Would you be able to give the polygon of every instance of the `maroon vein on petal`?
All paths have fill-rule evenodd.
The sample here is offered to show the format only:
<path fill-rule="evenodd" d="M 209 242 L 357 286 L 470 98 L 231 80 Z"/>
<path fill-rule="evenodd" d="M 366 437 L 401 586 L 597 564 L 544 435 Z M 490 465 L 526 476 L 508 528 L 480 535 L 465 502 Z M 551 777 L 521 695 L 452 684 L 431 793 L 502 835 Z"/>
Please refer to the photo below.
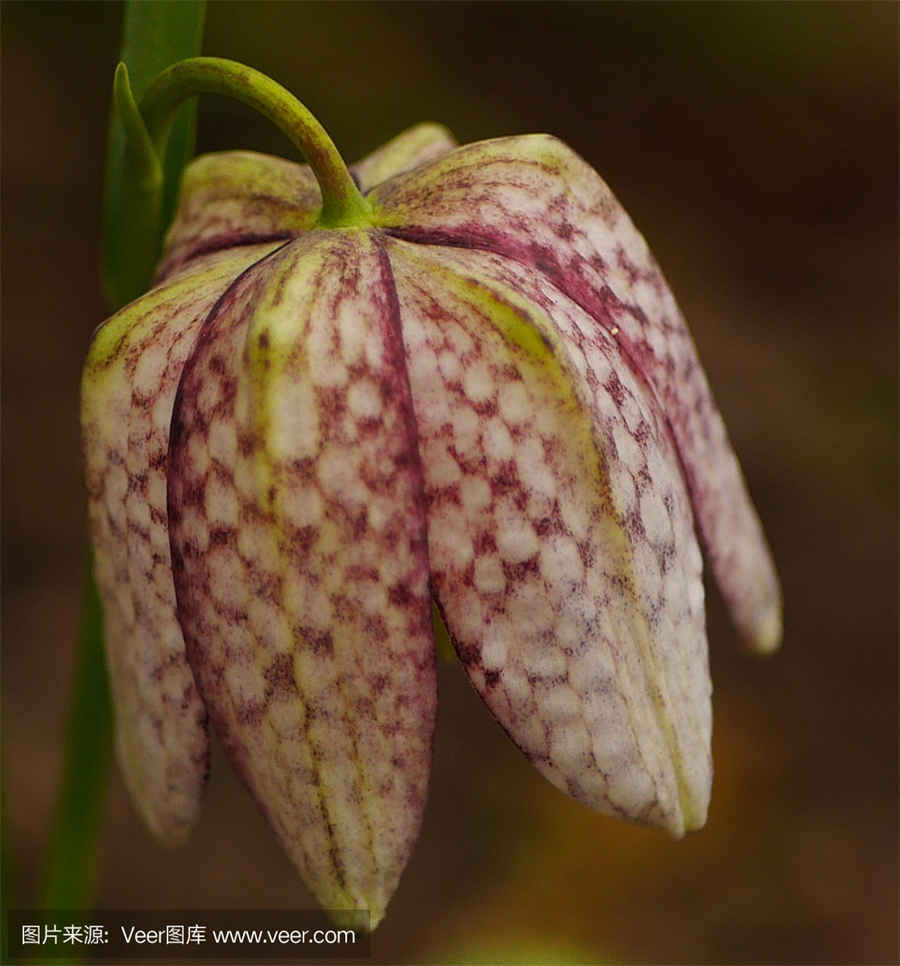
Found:
<path fill-rule="evenodd" d="M 760 651 L 777 647 L 781 632 L 780 591 L 768 548 L 686 325 L 666 283 L 644 241 L 604 182 L 582 159 L 554 137 L 535 135 L 492 140 L 462 147 L 443 158 L 375 189 L 370 196 L 380 212 L 380 221 L 397 236 L 420 243 L 480 248 L 503 254 L 540 271 L 609 333 L 655 393 L 675 440 L 700 530 L 714 571 L 739 631 Z"/>
<path fill-rule="evenodd" d="M 291 244 L 236 282 L 207 325 L 186 368 L 173 418 L 169 503 L 176 592 L 191 666 L 225 747 L 313 892 L 326 908 L 367 907 L 376 926 L 396 886 L 417 835 L 425 800 L 436 702 L 436 689 L 421 471 L 395 300 L 384 253 L 366 232 L 314 232 Z"/>

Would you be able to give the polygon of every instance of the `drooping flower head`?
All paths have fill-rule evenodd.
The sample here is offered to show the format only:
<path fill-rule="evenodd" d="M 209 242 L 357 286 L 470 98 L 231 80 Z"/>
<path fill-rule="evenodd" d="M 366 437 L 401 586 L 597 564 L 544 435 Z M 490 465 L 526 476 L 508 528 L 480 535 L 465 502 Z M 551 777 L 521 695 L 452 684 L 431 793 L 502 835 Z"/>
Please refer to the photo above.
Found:
<path fill-rule="evenodd" d="M 711 784 L 711 711 L 699 535 L 737 627 L 754 649 L 772 651 L 780 639 L 780 593 L 765 541 L 683 318 L 646 244 L 600 177 L 568 147 L 548 135 L 509 137 L 459 147 L 435 124 L 413 128 L 347 172 L 316 122 L 292 123 L 285 91 L 269 115 L 295 134 L 311 166 L 240 151 L 201 157 L 188 168 L 153 288 L 97 329 L 84 372 L 82 417 L 97 575 L 104 605 L 120 764 L 138 810 L 160 839 L 181 841 L 196 819 L 208 767 L 207 718 L 315 896 L 328 908 L 367 908 L 380 921 L 416 839 L 425 802 L 436 707 L 433 607 L 439 612 L 468 676 L 503 728 L 550 782 L 594 809 L 681 834 L 705 822 Z M 227 62 L 202 59 L 178 65 L 197 93 L 259 76 Z M 142 110 L 150 128 L 174 96 L 165 81 L 150 90 Z"/>

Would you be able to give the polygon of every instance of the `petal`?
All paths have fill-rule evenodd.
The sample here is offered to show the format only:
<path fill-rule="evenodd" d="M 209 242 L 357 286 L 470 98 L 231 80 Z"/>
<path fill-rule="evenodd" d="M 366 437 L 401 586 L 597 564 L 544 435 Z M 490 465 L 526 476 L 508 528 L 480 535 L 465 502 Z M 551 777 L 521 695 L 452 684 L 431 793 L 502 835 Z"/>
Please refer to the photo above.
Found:
<path fill-rule="evenodd" d="M 433 587 L 459 654 L 472 681 L 502 725 L 545 776 L 583 802 L 605 812 L 667 827 L 675 836 L 704 823 L 711 780 L 710 738 L 711 718 L 700 555 L 694 538 L 690 504 L 667 431 L 640 381 L 629 371 L 612 339 L 587 344 L 582 329 L 595 330 L 591 318 L 558 292 L 548 296 L 519 277 L 537 275 L 496 255 L 391 242 L 387 246 L 395 274 L 424 468 Z"/>
<path fill-rule="evenodd" d="M 82 422 L 91 529 L 95 552 L 95 568 L 104 609 L 106 646 L 116 715 L 117 756 L 135 805 L 154 834 L 173 843 L 186 837 L 198 810 L 208 764 L 205 713 L 184 655 L 184 644 L 175 613 L 166 510 L 166 466 L 170 418 L 177 385 L 186 358 L 205 317 L 233 279 L 250 264 L 270 251 L 272 246 L 253 246 L 231 253 L 207 256 L 117 313 L 96 331 L 85 367 L 82 388 Z"/>
<path fill-rule="evenodd" d="M 381 918 L 417 836 L 425 799 L 436 702 L 436 686 L 421 471 L 396 306 L 386 256 L 367 233 L 317 230 L 240 278 L 211 318 L 185 371 L 173 422 L 169 499 L 176 592 L 191 665 L 224 745 L 313 892 L 326 908 L 367 907 L 373 928 Z"/>
<path fill-rule="evenodd" d="M 370 197 L 380 212 L 378 222 L 409 241 L 493 250 L 539 270 L 618 342 L 623 353 L 656 397 L 676 444 L 698 523 L 714 571 L 739 631 L 761 652 L 777 648 L 781 635 L 781 601 L 777 578 L 762 531 L 686 325 L 660 271 L 641 236 L 601 178 L 567 146 L 547 135 L 497 139 L 467 146 L 376 189 Z"/>
<path fill-rule="evenodd" d="M 321 206 L 321 194 L 310 168 L 281 158 L 245 151 L 231 151 L 204 155 L 190 162 L 183 175 L 177 211 L 167 236 L 157 278 L 165 278 L 198 254 L 237 246 L 290 238 L 312 227 Z"/>
<path fill-rule="evenodd" d="M 368 156 L 351 167 L 361 190 L 365 192 L 377 185 L 397 175 L 444 156 L 456 147 L 456 141 L 447 129 L 440 125 L 432 123 L 422 123 L 402 133 Z"/>

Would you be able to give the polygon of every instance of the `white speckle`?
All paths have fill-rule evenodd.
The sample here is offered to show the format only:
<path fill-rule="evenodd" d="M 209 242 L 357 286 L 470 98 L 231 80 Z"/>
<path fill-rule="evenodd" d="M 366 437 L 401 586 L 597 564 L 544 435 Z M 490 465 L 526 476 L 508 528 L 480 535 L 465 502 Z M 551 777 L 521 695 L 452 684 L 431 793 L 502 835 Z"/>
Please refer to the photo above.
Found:
<path fill-rule="evenodd" d="M 474 591 L 466 589 L 459 595 L 457 604 L 448 615 L 450 629 L 456 638 L 464 643 L 480 639 L 484 631 L 483 605 L 480 596 Z M 442 599 L 444 595 L 438 594 Z"/>
<path fill-rule="evenodd" d="M 599 386 L 602 386 L 607 380 L 612 372 L 611 366 L 605 355 L 599 350 L 593 347 L 589 346 L 585 350 L 588 366 L 593 372 Z"/>
<path fill-rule="evenodd" d="M 577 540 L 583 540 L 587 536 L 590 525 L 590 506 L 587 498 L 580 491 L 573 495 L 566 495 L 560 499 L 560 508 L 563 521 L 566 528 Z"/>
<path fill-rule="evenodd" d="M 564 775 L 576 776 L 577 780 L 581 781 L 589 764 L 589 755 L 591 748 L 590 737 L 583 723 L 568 717 L 563 726 L 555 729 L 551 732 L 549 753 L 554 763 Z"/>
<path fill-rule="evenodd" d="M 201 382 L 196 399 L 196 407 L 199 412 L 208 414 L 213 410 L 221 398 L 221 392 L 222 386 L 219 377 L 217 373 L 208 372 Z"/>
<path fill-rule="evenodd" d="M 371 380 L 365 379 L 353 384 L 348 391 L 347 398 L 348 404 L 353 415 L 360 419 L 372 419 L 377 418 L 381 411 L 382 407 L 380 395 L 377 387 Z"/>
<path fill-rule="evenodd" d="M 585 703 L 591 708 L 594 715 L 602 714 L 612 688 L 617 671 L 606 641 L 598 638 L 582 655 L 573 657 L 569 663 L 569 681 L 572 688 L 579 694 L 590 697 Z"/>
<path fill-rule="evenodd" d="M 360 451 L 331 444 L 323 450 L 316 462 L 316 472 L 326 499 L 335 499 L 343 504 L 361 503 L 366 501 L 369 494 L 368 489 L 360 478 L 358 467 L 360 455 Z"/>
<path fill-rule="evenodd" d="M 351 366 L 358 362 L 362 353 L 367 326 L 360 313 L 358 303 L 345 298 L 340 302 L 337 312 L 335 323 L 340 341 L 340 354 L 347 366 Z M 323 334 L 328 331 L 328 326 L 323 324 L 319 326 L 312 326 L 313 329 L 321 327 Z"/>
<path fill-rule="evenodd" d="M 139 393 L 150 397 L 157 392 L 161 383 L 167 360 L 165 355 L 154 343 L 147 344 L 140 354 L 135 368 L 133 388 Z"/>
<path fill-rule="evenodd" d="M 150 527 L 151 523 L 149 504 L 138 491 L 133 491 L 126 496 L 126 513 L 129 521 L 135 524 L 142 529 L 146 529 Z"/>
<path fill-rule="evenodd" d="M 668 355 L 665 337 L 658 325 L 651 325 L 644 330 L 648 342 L 655 357 L 660 360 L 666 359 Z"/>
<path fill-rule="evenodd" d="M 505 652 L 504 659 L 495 665 L 492 661 L 490 666 L 503 667 L 502 683 L 509 700 L 511 711 L 518 714 L 524 714 L 532 710 L 533 700 L 531 689 L 525 674 L 519 667 L 505 663 Z M 485 667 L 489 666 L 485 659 Z"/>
<path fill-rule="evenodd" d="M 225 669 L 225 677 L 227 686 L 236 701 L 242 703 L 257 703 L 262 704 L 265 700 L 265 687 L 261 676 L 255 666 L 251 664 L 235 663 L 228 663 Z"/>
<path fill-rule="evenodd" d="M 438 364 L 442 377 L 448 382 L 455 382 L 459 377 L 461 371 L 461 367 L 457 357 L 454 353 L 444 350 L 438 358 Z"/>
<path fill-rule="evenodd" d="M 566 593 L 580 583 L 583 577 L 583 566 L 576 543 L 571 537 L 555 536 L 541 548 L 540 555 L 541 574 L 547 582 L 553 585 L 560 585 L 558 592 Z"/>
<path fill-rule="evenodd" d="M 511 563 L 518 563 L 530 559 L 539 549 L 538 538 L 530 522 L 515 507 L 510 501 L 506 500 L 497 507 L 496 520 L 497 525 L 496 540 L 499 552 L 504 559 Z"/>
<path fill-rule="evenodd" d="M 620 423 L 614 426 L 613 433 L 619 461 L 634 475 L 639 471 L 644 462 L 643 456 L 640 446 L 634 437 Z"/>
<path fill-rule="evenodd" d="M 477 403 L 486 401 L 490 399 L 496 387 L 494 378 L 490 370 L 484 362 L 476 361 L 465 370 L 463 377 L 463 389 L 466 396 L 470 401 Z"/>
<path fill-rule="evenodd" d="M 244 581 L 244 566 L 239 557 L 230 550 L 213 549 L 207 556 L 207 565 L 209 573 L 209 584 L 211 595 L 219 604 L 236 610 L 243 606 L 247 597 Z"/>
<path fill-rule="evenodd" d="M 456 461 L 446 448 L 444 440 L 436 439 L 428 446 L 424 455 L 423 468 L 426 478 L 430 487 L 446 487 L 455 483 L 461 478 L 461 472 Z"/>
<path fill-rule="evenodd" d="M 315 456 L 321 441 L 321 433 L 315 396 L 312 385 L 305 380 L 283 378 L 271 381 L 267 401 L 269 407 L 270 422 L 267 443 L 273 458 L 287 462 Z"/>
<path fill-rule="evenodd" d="M 544 460 L 543 446 L 540 439 L 534 436 L 530 436 L 521 443 L 516 456 L 516 460 L 519 477 L 524 487 L 528 490 L 533 490 L 548 497 L 553 498 L 557 491 L 557 482 L 551 470 Z"/>
<path fill-rule="evenodd" d="M 283 598 L 285 609 L 302 623 L 318 630 L 329 630 L 333 617 L 331 604 L 328 595 L 320 585 L 313 585 L 304 577 L 295 573 L 288 569 L 283 576 Z"/>
<path fill-rule="evenodd" d="M 333 330 L 330 324 L 310 322 L 306 329 L 304 346 L 308 361 L 308 370 L 317 385 L 325 387 L 339 387 L 345 385 L 348 377 L 347 370 L 337 349 L 332 342 Z M 360 325 L 357 317 L 354 324 Z"/>
<path fill-rule="evenodd" d="M 460 495 L 465 514 L 470 521 L 475 519 L 491 502 L 492 496 L 490 487 L 485 479 L 481 477 L 466 475 L 460 483 Z"/>
<path fill-rule="evenodd" d="M 381 583 L 369 580 L 361 580 L 354 587 L 349 588 L 364 611 L 370 614 L 380 614 L 388 609 L 388 598 L 386 589 Z"/>
<path fill-rule="evenodd" d="M 639 595 L 651 602 L 657 600 L 662 590 L 662 577 L 657 556 L 652 547 L 644 540 L 640 540 L 633 543 L 632 549 L 634 568 L 637 580 L 637 585 L 636 589 Z"/>
<path fill-rule="evenodd" d="M 555 623 L 556 615 L 548 600 L 542 581 L 533 577 L 521 582 L 511 589 L 506 598 L 506 610 L 517 628 L 526 628 L 530 639 L 534 641 L 538 652 L 544 652 L 547 648 L 536 636 L 551 629 Z M 522 659 L 529 667 L 537 662 L 537 656 L 528 651 Z"/>
<path fill-rule="evenodd" d="M 239 504 L 236 493 L 232 485 L 221 480 L 216 473 L 212 473 L 207 481 L 204 498 L 204 503 L 207 519 L 211 527 L 237 527 L 239 520 Z"/>
<path fill-rule="evenodd" d="M 317 489 L 312 486 L 299 484 L 288 478 L 288 484 L 282 488 L 279 494 L 279 508 L 281 513 L 290 523 L 299 528 L 318 525 L 323 511 L 323 503 L 322 498 Z"/>
<path fill-rule="evenodd" d="M 209 544 L 209 533 L 206 519 L 198 509 L 190 504 L 182 507 L 181 531 L 183 544 L 189 542 L 199 550 L 205 552 Z"/>
<path fill-rule="evenodd" d="M 566 674 L 568 660 L 566 654 L 556 644 L 532 635 L 528 636 L 521 636 L 519 648 L 522 664 L 528 674 L 549 678 L 556 678 Z"/>
<path fill-rule="evenodd" d="M 579 615 L 567 612 L 566 603 L 571 606 L 574 602 L 571 597 L 566 601 L 562 601 L 562 612 L 555 623 L 554 630 L 555 639 L 559 647 L 571 649 L 575 651 L 585 638 L 587 634 L 587 629 Z"/>
<path fill-rule="evenodd" d="M 514 452 L 512 439 L 507 427 L 500 419 L 492 418 L 485 427 L 483 431 L 483 446 L 491 462 L 508 460 L 512 458 Z"/>
<path fill-rule="evenodd" d="M 474 582 L 477 590 L 482 593 L 489 594 L 502 592 L 505 588 L 506 582 L 501 564 L 498 558 L 494 556 L 481 557 L 476 560 L 474 568 Z"/>
<path fill-rule="evenodd" d="M 267 713 L 267 719 L 278 736 L 283 739 L 297 739 L 301 734 L 306 718 L 305 707 L 301 701 L 281 701 L 270 704 Z M 304 744 L 306 743 L 295 741 L 294 744 Z"/>
<path fill-rule="evenodd" d="M 173 400 L 166 393 L 162 393 L 154 400 L 152 411 L 152 423 L 155 430 L 161 432 L 168 434 L 173 410 Z"/>
<path fill-rule="evenodd" d="M 238 552 L 247 562 L 249 566 L 261 568 L 268 571 L 273 571 L 278 569 L 279 562 L 278 549 L 275 542 L 275 533 L 265 524 L 251 517 L 242 523 L 237 532 L 237 544 Z"/>
<path fill-rule="evenodd" d="M 472 339 L 462 326 L 455 324 L 449 324 L 444 327 L 445 334 L 453 349 L 458 358 L 462 359 L 473 348 L 474 344 Z"/>
<path fill-rule="evenodd" d="M 233 420 L 217 419 L 210 424 L 208 438 L 209 456 L 230 468 L 234 463 L 237 450 L 237 440 L 235 426 Z"/>
<path fill-rule="evenodd" d="M 290 652 L 293 648 L 293 640 L 285 621 L 284 615 L 281 609 L 268 600 L 257 597 L 250 597 L 247 606 L 248 620 L 254 637 L 259 645 L 269 651 L 282 652 Z"/>
<path fill-rule="evenodd" d="M 427 395 L 432 395 L 444 392 L 444 388 L 437 376 L 437 359 L 431 347 L 424 344 L 416 348 L 409 358 L 409 373 L 412 386 L 416 392 L 423 392 Z"/>
<path fill-rule="evenodd" d="M 517 423 L 525 421 L 531 413 L 531 408 L 528 394 L 521 381 L 511 381 L 503 384 L 499 390 L 498 403 L 502 417 L 509 423 Z"/>
<path fill-rule="evenodd" d="M 436 565 L 441 568 L 447 567 L 463 570 L 473 558 L 473 546 L 469 536 L 467 522 L 462 512 L 456 507 L 445 503 L 440 510 L 429 515 L 429 552 L 433 555 Z"/>
<path fill-rule="evenodd" d="M 614 506 L 622 518 L 626 518 L 633 509 L 637 498 L 634 478 L 628 465 L 624 461 L 616 460 L 611 465 L 609 478 L 610 490 Z"/>
<path fill-rule="evenodd" d="M 637 816 L 654 797 L 654 784 L 644 767 L 636 762 L 626 764 L 621 762 L 616 769 L 604 769 L 611 772 L 607 792 L 611 802 L 627 814 L 633 816 Z M 657 792 L 662 798 L 662 788 Z"/>
<path fill-rule="evenodd" d="M 393 506 L 390 500 L 383 497 L 374 496 L 369 504 L 368 519 L 368 524 L 375 533 L 380 533 L 391 518 L 393 511 Z"/>
<path fill-rule="evenodd" d="M 671 538 L 671 528 L 668 513 L 664 504 L 656 489 L 650 489 L 641 496 L 639 511 L 641 520 L 648 539 L 651 543 L 658 543 Z"/>
<path fill-rule="evenodd" d="M 209 467 L 209 457 L 205 438 L 200 433 L 190 433 L 187 443 L 186 462 L 193 477 L 199 478 L 205 475 Z"/>
<path fill-rule="evenodd" d="M 508 632 L 498 619 L 493 621 L 491 626 L 486 632 L 481 654 L 482 663 L 486 670 L 499 669 L 504 667 L 507 658 L 508 644 Z"/>
<path fill-rule="evenodd" d="M 633 435 L 637 430 L 642 418 L 640 409 L 632 394 L 626 390 L 624 396 L 620 409 L 621 413 L 625 420 L 629 432 Z"/>
<path fill-rule="evenodd" d="M 383 336 L 378 326 L 371 322 L 365 343 L 365 360 L 367 365 L 373 370 L 377 370 L 381 369 L 384 363 L 384 345 Z"/>
<path fill-rule="evenodd" d="M 480 451 L 477 451 L 479 424 L 478 414 L 468 405 L 456 405 L 451 412 L 451 417 L 455 448 L 460 455 L 469 458 L 480 456 Z"/>

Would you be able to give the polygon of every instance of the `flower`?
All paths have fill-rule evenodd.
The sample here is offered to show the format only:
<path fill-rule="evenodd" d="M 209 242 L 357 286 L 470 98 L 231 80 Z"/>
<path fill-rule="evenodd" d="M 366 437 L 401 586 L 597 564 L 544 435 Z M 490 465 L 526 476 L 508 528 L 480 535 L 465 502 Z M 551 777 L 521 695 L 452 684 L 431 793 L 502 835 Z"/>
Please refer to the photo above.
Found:
<path fill-rule="evenodd" d="M 735 623 L 753 648 L 772 651 L 780 639 L 780 591 L 764 538 L 682 316 L 643 239 L 600 177 L 568 147 L 548 135 L 509 137 L 456 147 L 444 128 L 421 124 L 353 168 L 362 197 L 350 216 L 323 220 L 330 189 L 316 169 L 244 151 L 203 156 L 188 167 L 154 286 L 97 329 L 84 371 L 82 417 L 91 524 L 116 712 L 118 757 L 135 805 L 159 839 L 181 841 L 196 818 L 208 767 L 207 714 L 235 765 L 314 894 L 327 908 L 369 908 L 373 927 L 381 919 L 416 839 L 425 802 L 436 707 L 433 601 L 473 685 L 511 738 L 552 783 L 592 808 L 681 834 L 705 822 L 711 784 L 711 706 L 698 531 Z"/>

